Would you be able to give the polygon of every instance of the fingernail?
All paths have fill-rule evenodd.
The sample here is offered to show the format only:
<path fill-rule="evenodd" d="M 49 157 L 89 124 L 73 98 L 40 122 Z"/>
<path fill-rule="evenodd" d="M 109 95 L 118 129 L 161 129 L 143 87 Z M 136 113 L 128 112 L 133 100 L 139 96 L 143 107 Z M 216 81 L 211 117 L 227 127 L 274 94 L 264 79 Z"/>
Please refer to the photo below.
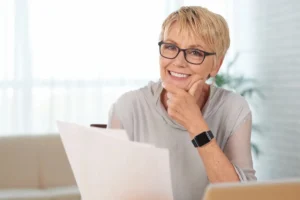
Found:
<path fill-rule="evenodd" d="M 165 88 L 165 85 L 163 81 L 162 83 L 162 87 Z"/>

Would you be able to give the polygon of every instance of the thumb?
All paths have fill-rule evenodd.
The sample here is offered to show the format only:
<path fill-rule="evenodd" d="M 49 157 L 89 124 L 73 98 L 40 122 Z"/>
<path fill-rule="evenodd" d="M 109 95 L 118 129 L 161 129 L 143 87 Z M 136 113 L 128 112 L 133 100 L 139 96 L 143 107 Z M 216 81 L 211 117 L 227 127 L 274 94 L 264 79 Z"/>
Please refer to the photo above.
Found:
<path fill-rule="evenodd" d="M 195 82 L 189 90 L 188 93 L 193 96 L 195 97 L 197 92 L 200 93 L 201 93 L 203 85 L 204 85 L 204 81 L 203 80 L 199 80 Z"/>

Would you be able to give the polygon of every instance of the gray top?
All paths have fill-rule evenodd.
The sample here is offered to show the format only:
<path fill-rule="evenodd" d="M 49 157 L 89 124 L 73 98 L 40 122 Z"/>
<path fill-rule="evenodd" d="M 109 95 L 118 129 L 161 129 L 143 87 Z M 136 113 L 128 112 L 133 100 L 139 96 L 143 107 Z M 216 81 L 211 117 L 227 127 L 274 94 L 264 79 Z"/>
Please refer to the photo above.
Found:
<path fill-rule="evenodd" d="M 202 161 L 197 151 L 192 144 L 190 137 L 186 129 L 168 116 L 167 112 L 163 106 L 160 99 L 161 93 L 163 89 L 160 81 L 156 82 L 151 82 L 146 86 L 137 90 L 131 91 L 124 94 L 112 105 L 109 116 L 108 128 L 121 128 L 127 131 L 130 140 L 139 142 L 148 143 L 160 148 L 165 148 L 169 149 L 170 155 L 170 166 L 174 200 L 200 200 L 209 181 Z M 203 116 L 214 135 L 218 144 L 228 158 L 232 162 L 241 181 L 256 180 L 255 173 L 252 162 L 250 142 L 251 130 L 251 112 L 245 99 L 241 96 L 235 93 L 211 85 L 210 90 L 210 95 L 202 111 Z"/>

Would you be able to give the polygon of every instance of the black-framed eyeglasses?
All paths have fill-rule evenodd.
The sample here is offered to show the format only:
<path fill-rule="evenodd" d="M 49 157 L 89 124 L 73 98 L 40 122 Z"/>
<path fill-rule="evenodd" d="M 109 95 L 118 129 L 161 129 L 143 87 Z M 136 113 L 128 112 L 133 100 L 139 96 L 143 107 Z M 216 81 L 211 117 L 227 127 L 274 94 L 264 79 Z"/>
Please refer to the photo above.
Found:
<path fill-rule="evenodd" d="M 166 43 L 162 41 L 161 41 L 157 44 L 159 45 L 160 55 L 165 58 L 169 59 L 173 59 L 177 57 L 181 51 L 183 51 L 185 59 L 187 62 L 193 64 L 198 65 L 202 64 L 206 56 L 215 55 L 217 54 L 203 51 L 195 48 L 183 49 L 180 48 L 174 44 L 170 43 Z"/>

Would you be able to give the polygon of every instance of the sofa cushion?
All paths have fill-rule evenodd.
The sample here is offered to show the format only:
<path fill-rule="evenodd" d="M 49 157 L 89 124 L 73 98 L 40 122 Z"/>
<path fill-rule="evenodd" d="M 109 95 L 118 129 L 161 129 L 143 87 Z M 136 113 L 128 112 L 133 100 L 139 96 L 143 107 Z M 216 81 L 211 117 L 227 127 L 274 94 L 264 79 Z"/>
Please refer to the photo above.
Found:
<path fill-rule="evenodd" d="M 49 189 L 14 189 L 0 190 L 0 200 L 80 200 L 80 194 L 78 189 L 75 185 L 71 187 L 61 187 Z"/>
<path fill-rule="evenodd" d="M 39 184 L 39 180 L 38 173 L 39 169 L 38 166 L 38 150 L 35 144 L 34 137 L 28 136 L 8 136 L 6 137 L 0 137 L 0 162 L 1 160 L 0 169 L 0 189 L 15 188 L 38 188 Z"/>
<path fill-rule="evenodd" d="M 51 200 L 80 200 L 81 198 L 80 193 L 77 186 L 71 186 L 69 187 L 59 187 L 55 188 L 47 189 L 44 191 L 46 192 L 48 197 L 51 197 Z"/>
<path fill-rule="evenodd" d="M 52 134 L 50 135 L 46 135 L 42 137 L 38 138 L 38 143 L 40 144 L 39 148 L 40 182 L 40 188 L 44 189 L 49 188 L 55 187 L 76 186 L 76 182 L 72 171 L 63 145 L 59 134 Z"/>
<path fill-rule="evenodd" d="M 44 191 L 36 189 L 9 189 L 5 190 L 0 190 L 0 200 L 52 200 L 50 196 L 45 193 Z"/>

